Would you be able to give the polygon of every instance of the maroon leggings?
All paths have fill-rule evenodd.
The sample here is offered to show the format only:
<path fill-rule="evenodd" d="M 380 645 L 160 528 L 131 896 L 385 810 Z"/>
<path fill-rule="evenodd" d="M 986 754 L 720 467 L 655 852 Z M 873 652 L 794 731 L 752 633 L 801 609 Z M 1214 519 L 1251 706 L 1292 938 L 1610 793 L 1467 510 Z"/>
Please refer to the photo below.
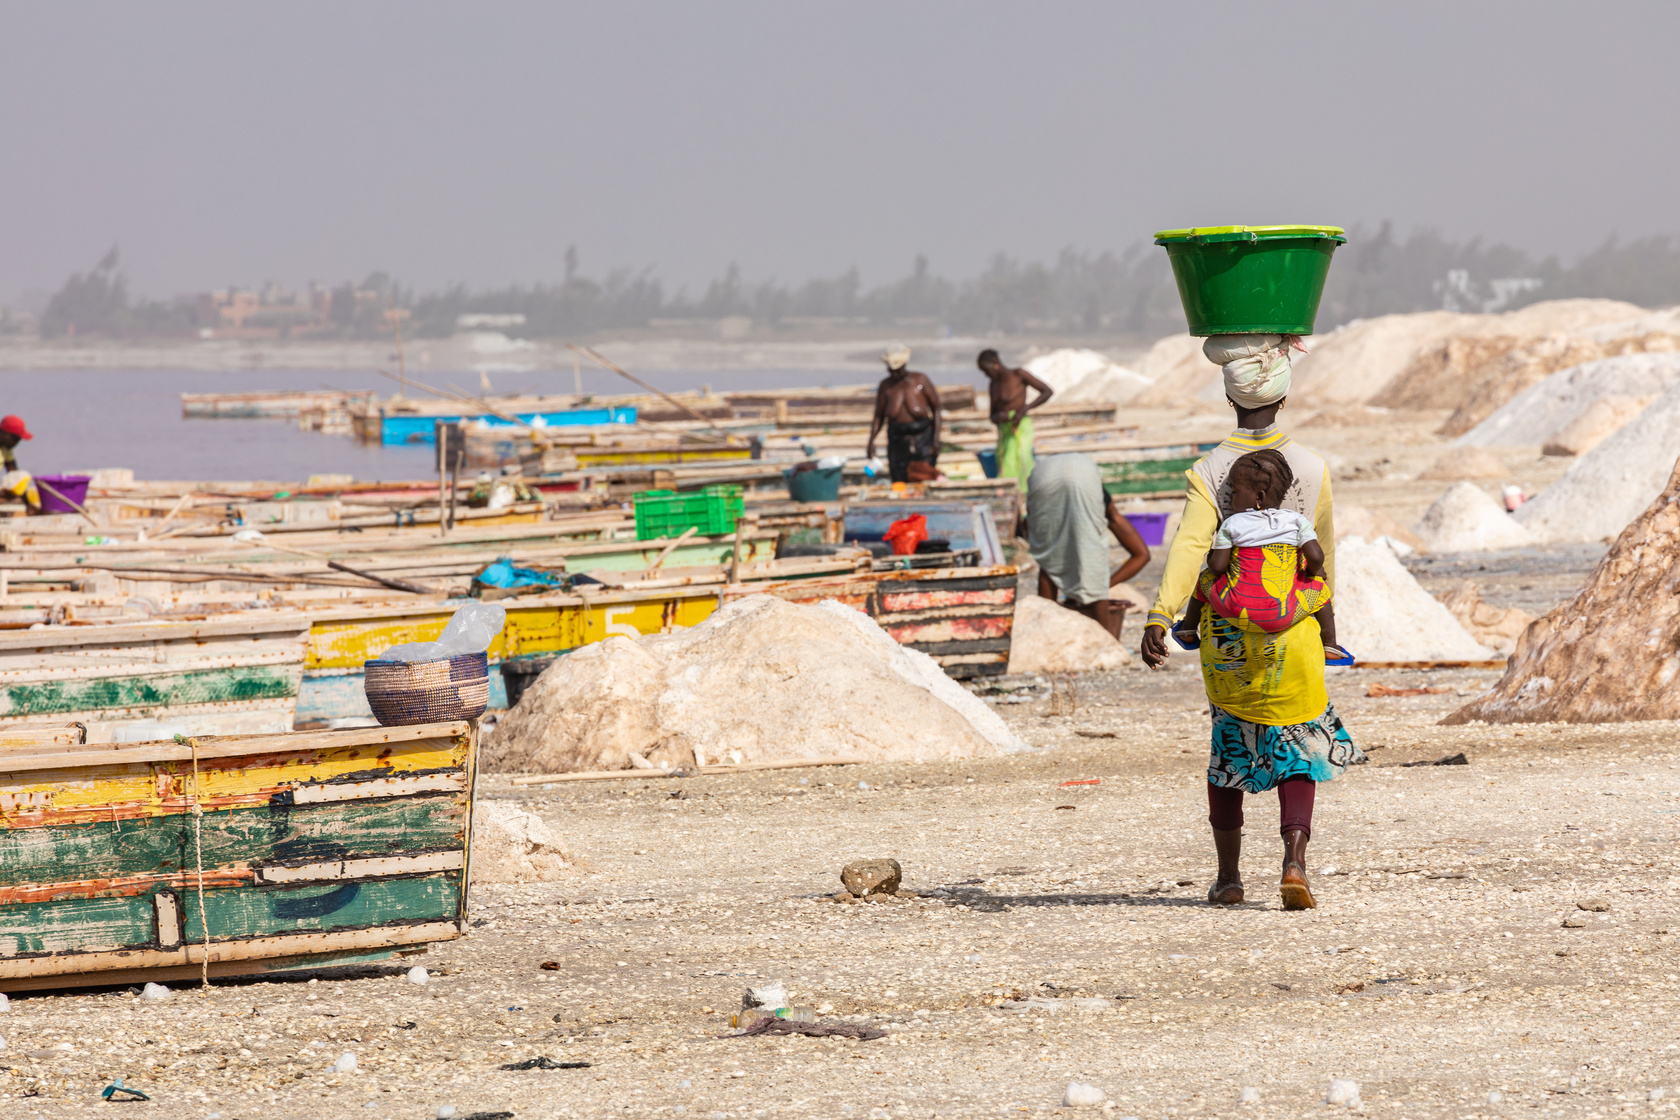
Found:
<path fill-rule="evenodd" d="M 1283 780 L 1276 786 L 1280 802 L 1281 832 L 1302 831 L 1310 840 L 1312 815 L 1316 785 L 1310 778 L 1298 776 Z M 1221 787 L 1208 783 L 1209 819 L 1211 826 L 1216 830 L 1224 831 L 1242 828 L 1244 823 L 1243 804 L 1244 791 L 1239 788 Z"/>

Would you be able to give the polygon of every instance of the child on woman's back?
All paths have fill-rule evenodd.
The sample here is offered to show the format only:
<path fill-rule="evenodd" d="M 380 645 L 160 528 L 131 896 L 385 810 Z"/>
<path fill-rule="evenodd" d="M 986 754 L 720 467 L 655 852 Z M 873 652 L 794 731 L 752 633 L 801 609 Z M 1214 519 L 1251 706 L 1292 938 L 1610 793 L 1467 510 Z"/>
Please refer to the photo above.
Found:
<path fill-rule="evenodd" d="M 1196 591 L 1183 620 L 1174 629 L 1182 645 L 1195 648 L 1188 639 L 1198 630 L 1203 602 L 1210 605 L 1215 613 L 1242 629 L 1279 633 L 1311 615 L 1318 619 L 1328 662 L 1346 664 L 1352 660 L 1336 643 L 1334 617 L 1324 580 L 1324 554 L 1311 522 L 1298 512 L 1279 508 L 1294 476 L 1284 456 L 1269 448 L 1244 455 L 1233 464 L 1228 479 L 1230 513 L 1217 531 Z"/>

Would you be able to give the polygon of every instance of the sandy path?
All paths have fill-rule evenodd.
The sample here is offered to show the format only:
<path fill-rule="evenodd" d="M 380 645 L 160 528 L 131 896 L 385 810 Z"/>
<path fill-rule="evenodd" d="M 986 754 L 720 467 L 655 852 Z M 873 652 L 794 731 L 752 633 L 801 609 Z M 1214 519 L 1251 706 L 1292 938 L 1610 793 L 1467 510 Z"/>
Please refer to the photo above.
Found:
<path fill-rule="evenodd" d="M 519 1116 L 970 1116 L 1055 1110 L 1068 1080 L 1095 1081 L 1120 1102 L 1113 1116 L 1295 1116 L 1318 1108 L 1331 1076 L 1358 1080 L 1367 1113 L 1386 1116 L 1602 1115 L 1680 1085 L 1673 841 L 1680 804 L 1672 724 L 1506 729 L 1432 727 L 1458 696 L 1365 700 L 1368 682 L 1409 683 L 1422 674 L 1343 673 L 1331 685 L 1343 715 L 1374 761 L 1321 791 L 1313 856 L 1320 910 L 1286 915 L 1275 905 L 1276 801 L 1253 802 L 1245 869 L 1254 903 L 1218 911 L 1201 902 L 1210 874 L 1201 779 L 1206 733 L 1195 676 L 1183 657 L 1169 673 L 1122 672 L 1083 682 L 1077 714 L 1051 718 L 1044 700 L 999 708 L 1043 754 L 981 764 L 824 769 L 655 783 L 574 785 L 526 794 L 492 781 L 489 796 L 524 796 L 590 863 L 563 884 L 479 888 L 472 936 L 420 958 L 435 974 L 419 988 L 394 967 L 280 982 L 227 983 L 149 1003 L 127 992 L 18 996 L 1 1022 L 4 1096 L 4 1115 L 57 1117 L 108 1109 L 95 1095 L 113 1074 L 149 1090 L 169 1117 L 433 1117 L 439 1106 Z M 832 1006 L 832 1016 L 892 1026 L 884 1041 L 716 1039 L 748 982 L 785 977 L 797 1002 Z M 899 857 L 912 887 L 944 898 L 850 906 L 824 901 L 844 860 L 879 854 Z M 1016 996 L 1106 998 L 1106 1009 L 1011 1012 L 993 1005 Z M 502 1073 L 499 1064 L 540 1054 L 588 1068 Z M 1576 898 L 1608 899 L 1580 930 L 1560 927 Z M 1460 672 L 1430 678 L 1472 692 L 1489 674 Z M 1471 766 L 1402 768 L 1463 749 Z M 325 1072 L 343 1051 L 358 1055 L 357 1074 Z M 1260 1088 L 1259 1105 L 1236 1105 L 1243 1085 Z"/>

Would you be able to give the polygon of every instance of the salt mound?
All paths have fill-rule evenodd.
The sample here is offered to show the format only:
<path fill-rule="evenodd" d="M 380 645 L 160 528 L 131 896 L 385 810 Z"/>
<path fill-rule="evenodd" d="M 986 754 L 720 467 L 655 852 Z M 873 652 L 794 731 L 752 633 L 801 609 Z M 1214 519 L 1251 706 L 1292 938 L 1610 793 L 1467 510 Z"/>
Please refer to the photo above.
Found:
<path fill-rule="evenodd" d="M 1427 551 L 1427 547 L 1421 538 L 1403 526 L 1390 514 L 1361 506 L 1336 503 L 1333 510 L 1336 542 L 1340 542 L 1345 537 L 1358 537 L 1371 543 L 1385 536 L 1415 551 Z"/>
<path fill-rule="evenodd" d="M 1147 378 L 1114 362 L 1099 352 L 1087 349 L 1059 349 L 1028 361 L 1024 368 L 1054 389 L 1057 399 L 1068 403 L 1093 402 L 1126 404 L 1151 384 Z"/>
<path fill-rule="evenodd" d="M 1018 598 L 1013 625 L 1008 673 L 1046 673 L 1114 670 L 1124 668 L 1132 663 L 1127 650 L 1095 620 L 1038 595 Z"/>
<path fill-rule="evenodd" d="M 1680 718 L 1680 674 L 1676 674 L 1676 648 L 1680 646 L 1680 466 L 1676 465 L 1655 500 L 1618 537 L 1581 591 L 1529 627 L 1522 635 L 1504 676 L 1493 690 L 1450 715 L 1444 723 L 1580 722 L 1587 723 Z"/>
<path fill-rule="evenodd" d="M 929 656 L 897 644 L 868 616 L 829 600 L 810 607 L 756 594 L 729 604 L 695 627 L 667 635 L 616 637 L 582 647 L 556 662 L 531 684 L 484 749 L 484 763 L 490 770 L 536 772 L 628 769 L 637 754 L 656 766 L 685 767 L 739 752 L 741 762 L 858 756 L 886 761 L 979 757 L 1026 749 L 991 709 L 945 675 Z"/>
<path fill-rule="evenodd" d="M 571 869 L 572 856 L 560 840 L 539 817 L 505 802 L 478 800 L 474 805 L 471 856 L 473 883 L 553 882 Z"/>
<path fill-rule="evenodd" d="M 1607 358 L 1578 365 L 1553 374 L 1514 397 L 1457 440 L 1459 446 L 1543 445 L 1581 416 L 1599 399 L 1614 396 L 1655 399 L 1680 384 L 1680 353 L 1640 353 Z"/>
<path fill-rule="evenodd" d="M 1330 404 L 1384 403 L 1376 398 L 1412 362 L 1420 351 L 1456 333 L 1474 329 L 1479 316 L 1440 311 L 1387 315 L 1348 323 L 1309 342 L 1311 353 L 1296 359 L 1291 395 L 1301 403 Z"/>
<path fill-rule="evenodd" d="M 1518 508 L 1514 516 L 1541 542 L 1593 541 L 1617 537 L 1664 489 L 1670 466 L 1680 454 L 1680 385 L 1644 409 L 1636 418 L 1575 461 L 1560 479 Z"/>
<path fill-rule="evenodd" d="M 1450 592 L 1437 594 L 1437 598 L 1476 641 L 1507 655 L 1513 651 L 1518 639 L 1535 618 L 1518 607 L 1501 608 L 1482 601 L 1479 584 L 1472 580 L 1465 580 Z"/>
<path fill-rule="evenodd" d="M 1543 445 L 1542 454 L 1546 456 L 1573 457 L 1586 453 L 1634 419 L 1652 401 L 1652 397 L 1637 397 L 1614 394 L 1598 398 Z"/>
<path fill-rule="evenodd" d="M 1531 533 L 1512 518 L 1503 505 L 1472 482 L 1455 482 L 1431 506 L 1417 526 L 1417 532 L 1428 549 L 1434 552 L 1457 552 L 1526 547 L 1535 543 Z"/>
<path fill-rule="evenodd" d="M 1505 465 L 1496 455 L 1480 447 L 1449 452 L 1438 459 L 1417 477 L 1426 480 L 1452 480 L 1504 478 L 1510 473 Z"/>
<path fill-rule="evenodd" d="M 1203 339 L 1182 333 L 1158 340 L 1136 364 L 1136 371 L 1150 383 L 1150 387 L 1133 399 L 1132 404 L 1145 407 L 1175 407 L 1198 401 L 1216 402 L 1223 399 L 1223 385 L 1220 367 L 1209 362 L 1202 352 Z"/>
<path fill-rule="evenodd" d="M 1487 660 L 1494 655 L 1469 635 L 1447 609 L 1424 590 L 1386 546 L 1351 537 L 1339 542 L 1336 549 L 1334 602 L 1338 641 L 1361 661 Z"/>

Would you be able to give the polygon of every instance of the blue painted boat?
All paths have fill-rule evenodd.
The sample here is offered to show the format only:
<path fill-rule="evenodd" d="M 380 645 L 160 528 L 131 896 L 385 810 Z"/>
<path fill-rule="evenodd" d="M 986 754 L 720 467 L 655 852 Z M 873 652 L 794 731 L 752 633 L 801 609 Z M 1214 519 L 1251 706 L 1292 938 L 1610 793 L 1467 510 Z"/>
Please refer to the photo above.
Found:
<path fill-rule="evenodd" d="M 384 415 L 381 419 L 381 442 L 386 445 L 431 444 L 435 442 L 434 427 L 437 422 L 452 423 L 468 420 L 492 427 L 515 427 L 512 422 L 498 417 L 482 415 L 468 417 L 457 415 Z M 569 427 L 616 424 L 636 424 L 638 410 L 634 407 L 603 408 L 514 414 L 523 425 L 541 427 Z"/>

